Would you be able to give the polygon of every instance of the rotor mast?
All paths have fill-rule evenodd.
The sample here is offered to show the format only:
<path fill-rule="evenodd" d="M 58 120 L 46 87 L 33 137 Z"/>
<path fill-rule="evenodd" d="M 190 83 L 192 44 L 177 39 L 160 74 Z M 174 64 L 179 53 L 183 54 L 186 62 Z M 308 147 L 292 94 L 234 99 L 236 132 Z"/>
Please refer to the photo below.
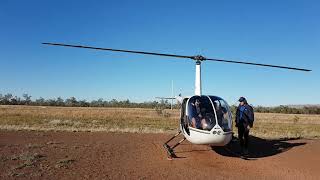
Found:
<path fill-rule="evenodd" d="M 201 61 L 196 61 L 196 67 L 195 82 L 195 95 L 201 96 L 202 92 L 201 74 Z"/>
<path fill-rule="evenodd" d="M 206 58 L 200 55 L 196 55 L 198 56 L 194 56 L 192 59 L 196 61 L 196 66 L 195 83 L 195 95 L 201 96 L 202 94 L 202 89 L 201 72 L 201 61 L 204 61 Z"/>

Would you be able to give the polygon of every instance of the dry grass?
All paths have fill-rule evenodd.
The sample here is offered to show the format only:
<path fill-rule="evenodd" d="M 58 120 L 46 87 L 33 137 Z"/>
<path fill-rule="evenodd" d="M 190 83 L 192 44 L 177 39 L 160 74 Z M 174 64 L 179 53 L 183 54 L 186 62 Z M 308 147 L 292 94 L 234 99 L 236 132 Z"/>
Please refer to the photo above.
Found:
<path fill-rule="evenodd" d="M 0 128 L 5 129 L 11 129 L 42 130 L 57 130 L 80 131 L 102 131 L 147 132 L 164 132 L 176 130 L 178 126 L 178 120 L 179 113 L 176 109 L 175 111 L 166 110 L 166 113 L 159 113 L 158 111 L 151 109 L 127 108 L 90 108 L 68 107 L 47 107 L 25 106 L 0 106 Z"/>
<path fill-rule="evenodd" d="M 46 107 L 24 106 L 0 106 L 0 129 L 21 130 L 37 130 L 76 131 L 92 131 L 123 132 L 154 132 L 158 133 L 167 132 L 171 133 L 177 131 L 179 120 L 179 110 L 165 110 L 165 112 L 161 112 L 151 109 L 129 108 L 90 108 L 68 107 Z M 285 114 L 263 113 L 256 113 L 256 119 L 252 133 L 257 136 L 270 138 L 279 137 L 296 137 L 315 138 L 320 137 L 320 115 L 303 115 Z"/>
<path fill-rule="evenodd" d="M 40 154 L 36 153 L 23 153 L 25 154 L 21 154 L 18 156 L 14 156 L 10 159 L 13 160 L 19 160 L 23 161 L 23 163 L 18 165 L 18 166 L 12 168 L 12 170 L 16 170 L 21 169 L 26 167 L 30 167 L 34 166 L 37 161 L 40 161 L 38 160 L 44 157 L 44 156 Z"/>
<path fill-rule="evenodd" d="M 252 130 L 252 134 L 261 137 L 265 137 L 269 138 L 276 137 L 291 137 L 316 138 L 320 138 L 320 115 L 293 114 L 288 114 L 266 113 L 256 113 L 256 118 L 254 126 Z"/>
<path fill-rule="evenodd" d="M 58 161 L 57 160 L 55 167 L 58 168 L 67 168 L 70 164 L 74 162 L 75 160 L 71 158 L 64 158 L 66 159 L 62 159 Z"/>

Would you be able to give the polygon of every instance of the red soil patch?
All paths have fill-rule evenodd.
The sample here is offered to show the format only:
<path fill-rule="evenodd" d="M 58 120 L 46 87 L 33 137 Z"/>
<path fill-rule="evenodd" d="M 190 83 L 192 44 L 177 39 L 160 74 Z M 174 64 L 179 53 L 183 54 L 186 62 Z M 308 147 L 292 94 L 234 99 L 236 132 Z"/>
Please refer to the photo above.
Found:
<path fill-rule="evenodd" d="M 106 179 L 183 179 L 187 178 L 198 179 L 208 178 L 213 179 L 258 179 L 318 179 L 320 175 L 319 167 L 320 161 L 320 140 L 265 140 L 255 137 L 251 137 L 251 150 L 248 160 L 241 159 L 221 148 L 213 148 L 201 145 L 193 145 L 187 142 L 176 148 L 176 153 L 179 158 L 168 161 L 162 145 L 171 135 L 165 134 L 150 134 L 87 132 L 41 132 L 13 131 L 0 131 L 0 179 L 22 178 L 49 179 L 87 179 L 91 178 Z M 228 147 L 233 151 L 237 151 L 237 143 Z"/>

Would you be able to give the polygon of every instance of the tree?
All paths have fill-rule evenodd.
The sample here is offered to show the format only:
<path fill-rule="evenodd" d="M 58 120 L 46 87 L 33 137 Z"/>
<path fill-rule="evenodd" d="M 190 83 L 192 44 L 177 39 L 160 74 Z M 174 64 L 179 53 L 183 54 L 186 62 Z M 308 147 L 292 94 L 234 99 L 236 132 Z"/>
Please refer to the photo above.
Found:
<path fill-rule="evenodd" d="M 35 100 L 35 104 L 38 105 L 42 106 L 47 105 L 45 103 L 45 99 L 43 97 L 39 97 L 41 98 Z"/>
<path fill-rule="evenodd" d="M 80 103 L 78 105 L 81 107 L 89 107 L 90 104 L 85 100 L 81 100 L 77 103 Z"/>
<path fill-rule="evenodd" d="M 110 106 L 115 107 L 119 106 L 118 105 L 118 101 L 115 99 L 113 99 L 109 102 Z"/>
<path fill-rule="evenodd" d="M 90 106 L 95 107 L 103 107 L 104 106 L 104 102 L 102 98 L 97 99 L 99 100 L 95 100 L 91 101 Z"/>
<path fill-rule="evenodd" d="M 24 102 L 22 102 L 26 105 L 30 105 L 31 99 L 32 96 L 29 96 L 26 92 L 24 95 L 23 93 Z"/>
<path fill-rule="evenodd" d="M 56 100 L 56 106 L 65 106 L 65 104 L 64 100 L 60 97 L 59 96 Z"/>
<path fill-rule="evenodd" d="M 0 94 L 0 105 L 4 104 L 3 103 L 3 96 L 4 95 Z"/>
<path fill-rule="evenodd" d="M 75 97 L 71 97 L 67 99 L 66 99 L 65 103 L 67 104 L 65 105 L 72 107 L 72 106 L 76 106 L 78 103 L 78 102 Z"/>
<path fill-rule="evenodd" d="M 11 100 L 13 97 L 13 95 L 9 93 L 5 95 L 4 94 L 3 100 L 3 104 L 8 105 L 10 104 Z"/>
<path fill-rule="evenodd" d="M 47 100 L 46 101 L 46 105 L 51 106 L 56 106 L 56 100 L 54 99 L 49 99 Z"/>
<path fill-rule="evenodd" d="M 10 99 L 10 104 L 13 105 L 19 105 L 21 101 L 21 99 L 19 97 L 15 96 Z"/>

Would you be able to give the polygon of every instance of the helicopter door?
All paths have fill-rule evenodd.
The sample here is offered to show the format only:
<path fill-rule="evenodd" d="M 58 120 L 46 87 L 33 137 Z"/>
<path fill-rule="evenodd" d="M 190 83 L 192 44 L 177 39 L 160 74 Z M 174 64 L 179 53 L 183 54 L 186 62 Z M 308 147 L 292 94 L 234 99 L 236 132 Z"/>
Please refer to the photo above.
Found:
<path fill-rule="evenodd" d="M 189 126 L 197 129 L 210 131 L 216 124 L 215 113 L 211 102 L 208 96 L 193 96 L 188 100 L 187 105 L 187 117 Z"/>
<path fill-rule="evenodd" d="M 189 136 L 190 134 L 190 132 L 188 126 L 188 120 L 186 114 L 186 106 L 188 99 L 189 98 L 184 98 L 186 99 L 183 99 L 181 106 L 180 118 L 180 122 L 182 129 L 183 127 L 182 131 L 184 129 Z"/>
<path fill-rule="evenodd" d="M 226 102 L 227 101 L 225 101 L 219 97 L 214 96 L 210 96 L 210 98 L 212 101 L 213 102 L 217 117 L 217 120 L 219 125 L 225 133 L 232 130 L 232 114 L 230 108 Z"/>

